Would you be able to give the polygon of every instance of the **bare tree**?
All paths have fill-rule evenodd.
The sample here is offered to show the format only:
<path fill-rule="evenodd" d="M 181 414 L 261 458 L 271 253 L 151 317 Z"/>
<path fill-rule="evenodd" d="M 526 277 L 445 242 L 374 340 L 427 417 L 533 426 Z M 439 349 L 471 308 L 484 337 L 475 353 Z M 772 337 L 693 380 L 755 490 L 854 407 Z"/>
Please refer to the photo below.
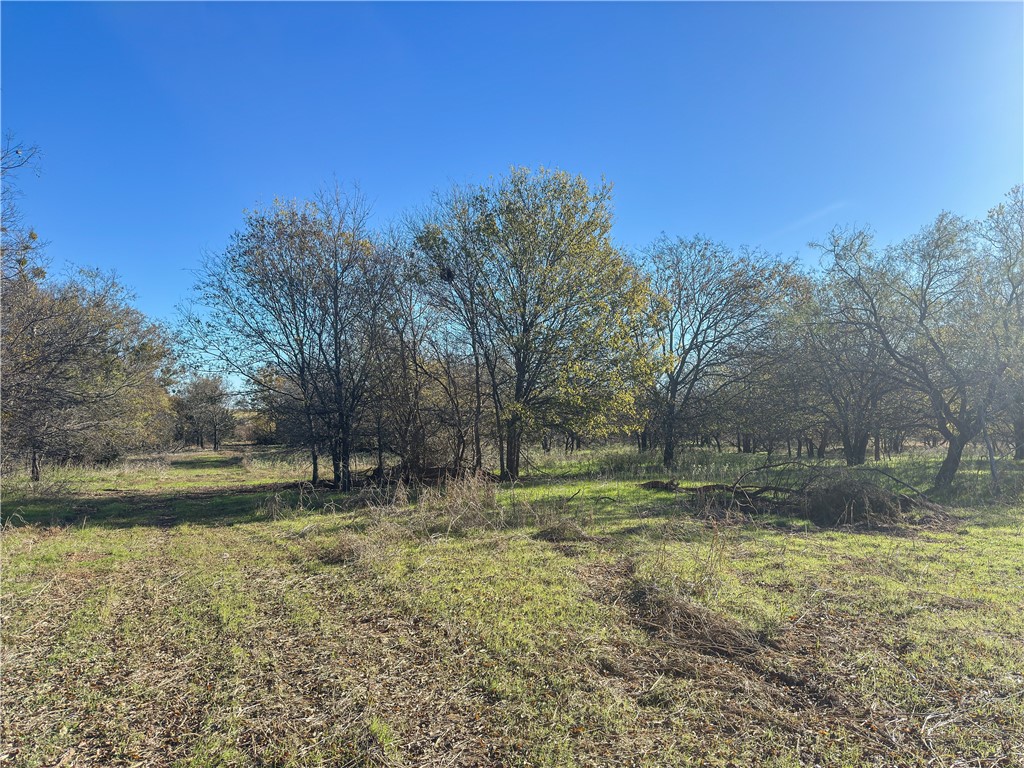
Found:
<path fill-rule="evenodd" d="M 369 208 L 357 192 L 347 196 L 337 187 L 304 204 L 279 202 L 269 209 L 250 213 L 224 253 L 208 257 L 197 279 L 197 303 L 183 310 L 182 333 L 198 367 L 223 370 L 244 380 L 255 390 L 271 388 L 279 398 L 291 398 L 304 415 L 314 483 L 318 480 L 319 440 L 323 438 L 331 458 L 335 486 L 346 491 L 352 487 L 351 460 L 374 359 L 373 350 L 380 337 L 380 309 L 387 294 L 387 260 L 367 225 Z"/>
<path fill-rule="evenodd" d="M 1024 460 L 1024 186 L 1017 185 L 1007 193 L 1005 201 L 991 209 L 980 227 L 988 264 L 987 282 L 991 285 L 991 289 L 999 298 L 999 305 L 1002 309 L 1002 334 L 1007 343 L 1010 366 L 1007 372 L 1005 398 L 1010 417 L 1015 460 Z"/>
<path fill-rule="evenodd" d="M 820 276 L 798 311 L 794 330 L 796 335 L 791 357 L 806 379 L 805 393 L 815 409 L 841 442 L 846 463 L 851 467 L 866 462 L 868 444 L 874 435 L 877 450 L 888 398 L 902 386 L 899 376 L 879 337 L 859 322 L 856 313 L 850 311 L 845 298 L 856 288 L 841 271 L 833 270 Z M 855 248 L 870 248 L 871 234 L 860 230 L 848 246 Z M 828 246 L 817 246 L 829 253 Z"/>
<path fill-rule="evenodd" d="M 346 492 L 352 488 L 351 460 L 358 428 L 375 364 L 380 360 L 376 350 L 384 343 L 383 309 L 387 298 L 393 291 L 389 258 L 376 234 L 368 228 L 369 207 L 358 191 L 348 196 L 336 186 L 332 190 L 321 193 L 315 202 L 317 276 L 310 289 L 322 322 L 315 337 L 318 373 L 314 378 L 314 387 L 322 407 L 321 416 L 330 426 L 330 448 L 335 486 Z"/>
<path fill-rule="evenodd" d="M 661 299 L 657 316 L 657 325 L 663 365 L 658 384 L 664 404 L 663 413 L 664 466 L 671 467 L 675 462 L 679 416 L 688 414 L 697 393 L 709 398 L 731 384 L 742 367 L 736 364 L 744 357 L 749 358 L 761 342 L 767 338 L 767 330 L 777 319 L 792 272 L 791 267 L 764 253 L 756 251 L 734 252 L 703 237 L 670 239 L 664 236 L 649 247 L 648 254 L 653 272 L 653 290 Z"/>
<path fill-rule="evenodd" d="M 835 257 L 835 269 L 854 289 L 847 297 L 846 311 L 863 327 L 874 334 L 908 385 L 918 390 L 929 402 L 935 429 L 948 442 L 947 454 L 934 480 L 937 488 L 949 487 L 956 473 L 965 447 L 984 432 L 1003 389 L 1013 347 L 1004 318 L 1009 309 L 1002 279 L 990 279 L 992 269 L 977 244 L 973 223 L 945 212 L 918 234 L 887 250 L 881 259 L 861 231 L 834 230 L 825 248 Z"/>
<path fill-rule="evenodd" d="M 245 382 L 252 390 L 269 392 L 294 404 L 304 418 L 314 484 L 319 481 L 316 379 L 319 353 L 318 341 L 325 332 L 326 321 L 311 290 L 318 278 L 316 213 L 310 206 L 279 202 L 266 210 L 247 212 L 242 229 L 236 232 L 224 253 L 208 255 L 197 276 L 195 301 L 181 308 L 181 336 L 194 369 L 225 372 Z"/>

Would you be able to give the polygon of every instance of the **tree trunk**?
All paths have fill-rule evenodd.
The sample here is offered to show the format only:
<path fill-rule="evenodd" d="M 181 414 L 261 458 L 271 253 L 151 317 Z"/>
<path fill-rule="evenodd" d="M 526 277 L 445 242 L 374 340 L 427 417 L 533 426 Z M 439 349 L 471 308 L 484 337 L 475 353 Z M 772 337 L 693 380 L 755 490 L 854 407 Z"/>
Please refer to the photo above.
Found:
<path fill-rule="evenodd" d="M 505 471 L 504 480 L 519 480 L 521 444 L 522 437 L 518 417 L 514 417 L 508 421 L 506 437 L 506 455 L 504 463 L 505 467 Z"/>
<path fill-rule="evenodd" d="M 483 456 L 482 449 L 481 422 L 483 410 L 483 398 L 480 354 L 477 343 L 475 324 L 471 328 L 471 337 L 473 350 L 474 368 L 474 389 L 475 399 L 473 423 L 474 470 L 477 474 L 482 470 Z"/>
<path fill-rule="evenodd" d="M 982 424 L 982 432 L 987 454 L 992 480 L 993 489 L 995 493 L 999 494 L 999 486 L 997 469 L 993 445 L 989 433 L 987 426 L 987 422 L 983 419 Z"/>
<path fill-rule="evenodd" d="M 508 475 L 505 456 L 504 433 L 501 416 L 499 396 L 497 390 L 497 385 L 492 382 L 492 395 L 496 427 L 496 433 L 498 444 L 499 470 L 499 476 L 505 480 Z"/>
<path fill-rule="evenodd" d="M 844 433 L 842 437 L 844 457 L 847 466 L 858 466 L 866 463 L 866 455 L 869 436 L 866 431 L 852 436 L 848 433 Z"/>
<path fill-rule="evenodd" d="M 353 486 L 351 472 L 351 438 L 347 433 L 342 436 L 341 443 L 341 465 L 342 479 L 341 489 L 344 493 L 351 491 Z"/>
<path fill-rule="evenodd" d="M 312 476 L 311 483 L 315 487 L 319 481 L 318 450 L 315 435 L 312 412 L 307 401 L 304 405 L 304 414 L 306 418 L 306 425 L 308 432 L 309 445 L 312 467 Z"/>
<path fill-rule="evenodd" d="M 1013 419 L 1014 451 L 1014 460 L 1020 461 L 1024 459 L 1024 412 Z"/>
<path fill-rule="evenodd" d="M 950 440 L 946 456 L 935 479 L 935 487 L 941 489 L 945 489 L 950 487 L 961 461 L 963 451 L 968 441 L 958 437 Z"/>
<path fill-rule="evenodd" d="M 341 454 L 339 440 L 336 438 L 330 441 L 330 450 L 333 476 L 333 480 L 332 484 L 335 489 L 339 490 L 343 490 L 342 485 L 343 479 Z"/>
<path fill-rule="evenodd" d="M 41 471 L 39 455 L 36 449 L 34 447 L 31 452 L 31 478 L 32 482 L 39 482 L 41 478 Z"/>
<path fill-rule="evenodd" d="M 384 476 L 383 433 L 383 418 L 379 409 L 376 420 L 376 442 L 377 464 L 375 476 L 382 480 Z"/>
<path fill-rule="evenodd" d="M 663 456 L 663 466 L 670 469 L 674 466 L 675 456 L 675 409 L 674 404 L 670 401 L 668 407 L 665 425 L 665 442 Z"/>

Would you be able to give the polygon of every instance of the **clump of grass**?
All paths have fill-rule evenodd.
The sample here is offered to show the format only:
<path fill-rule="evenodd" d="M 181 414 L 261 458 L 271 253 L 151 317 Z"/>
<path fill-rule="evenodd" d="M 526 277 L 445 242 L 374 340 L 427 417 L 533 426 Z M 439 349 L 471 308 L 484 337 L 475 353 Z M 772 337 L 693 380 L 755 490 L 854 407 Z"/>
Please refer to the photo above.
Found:
<path fill-rule="evenodd" d="M 248 450 L 243 454 L 239 465 L 250 474 L 256 475 L 293 476 L 305 474 L 311 465 L 307 454 L 293 450 L 264 451 L 260 453 Z"/>
<path fill-rule="evenodd" d="M 257 516 L 266 517 L 274 521 L 282 520 L 290 514 L 294 509 L 293 505 L 287 500 L 282 492 L 275 492 L 264 499 L 257 508 Z"/>
<path fill-rule="evenodd" d="M 711 535 L 693 542 L 685 551 L 685 556 L 682 560 L 672 557 L 672 552 L 677 550 L 666 541 L 653 553 L 641 570 L 633 569 L 633 577 L 657 585 L 663 593 L 690 596 L 706 602 L 712 602 L 717 598 L 722 588 L 725 569 L 725 554 L 729 544 L 726 535 L 716 526 L 712 526 Z"/>
<path fill-rule="evenodd" d="M 166 480 L 169 475 L 170 463 L 165 455 L 159 454 L 158 455 L 127 458 L 110 467 L 110 480 L 122 483 L 136 481 L 144 475 L 150 482 Z"/>
<path fill-rule="evenodd" d="M 346 565 L 358 562 L 367 552 L 367 543 L 364 538 L 350 531 L 341 531 L 328 541 L 315 546 L 314 551 L 315 557 L 322 563 L 328 565 Z"/>
<path fill-rule="evenodd" d="M 573 542 L 590 541 L 594 538 L 585 532 L 582 526 L 576 521 L 568 519 L 562 519 L 552 526 L 543 529 L 536 534 L 537 539 L 550 542 Z"/>
<path fill-rule="evenodd" d="M 498 503 L 496 484 L 483 477 L 472 475 L 451 480 L 439 487 L 421 487 L 416 495 L 415 508 L 412 514 L 412 524 L 426 534 L 442 533 L 446 535 L 462 533 L 475 528 L 499 529 L 505 525 L 503 510 Z"/>
<path fill-rule="evenodd" d="M 623 451 L 609 451 L 599 455 L 595 463 L 594 472 L 595 477 L 622 479 L 641 478 L 661 475 L 665 471 L 653 453 L 642 454 L 635 451 Z"/>
<path fill-rule="evenodd" d="M 297 490 L 279 490 L 267 496 L 259 505 L 257 509 L 257 516 L 266 517 L 273 521 L 276 521 L 315 511 L 324 514 L 330 514 L 338 511 L 338 504 L 334 499 L 324 498 L 316 487 L 308 482 L 298 483 Z"/>
<path fill-rule="evenodd" d="M 634 577 L 629 594 L 638 623 L 665 641 L 707 654 L 728 657 L 750 655 L 758 652 L 763 647 L 756 634 L 744 627 L 740 623 L 701 604 L 663 582 Z"/>
<path fill-rule="evenodd" d="M 16 498 L 63 498 L 74 495 L 80 492 L 84 484 L 83 469 L 74 465 L 56 464 L 46 466 L 40 481 L 32 481 L 28 471 L 20 467 L 3 467 L 2 493 L 5 500 Z"/>
<path fill-rule="evenodd" d="M 372 516 L 393 516 L 408 506 L 410 502 L 410 488 L 400 478 L 397 482 L 379 485 L 366 485 L 359 490 L 359 502 L 369 510 Z"/>

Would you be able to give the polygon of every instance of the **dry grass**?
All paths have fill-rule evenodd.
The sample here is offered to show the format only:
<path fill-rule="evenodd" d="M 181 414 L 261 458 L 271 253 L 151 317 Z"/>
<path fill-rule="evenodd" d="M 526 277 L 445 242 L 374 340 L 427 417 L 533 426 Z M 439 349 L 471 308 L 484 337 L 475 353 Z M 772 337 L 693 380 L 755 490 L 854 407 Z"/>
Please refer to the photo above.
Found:
<path fill-rule="evenodd" d="M 193 492 L 173 498 L 136 492 L 88 496 L 89 519 L 60 527 L 31 523 L 51 516 L 45 509 L 3 529 L 2 648 L 0 765 L 23 766 L 744 766 L 1020 766 L 1024 762 L 1024 618 L 1019 599 L 1024 583 L 1024 510 L 976 510 L 953 529 L 924 528 L 894 536 L 874 531 L 779 529 L 720 514 L 679 494 L 653 496 L 601 483 L 504 488 L 461 480 L 440 488 L 390 487 L 344 497 L 302 487 L 210 490 L 208 478 L 196 477 Z"/>
<path fill-rule="evenodd" d="M 554 525 L 541 530 L 536 534 L 536 538 L 543 541 L 554 542 L 574 542 L 593 541 L 595 538 L 587 533 L 578 521 L 564 519 L 559 521 Z"/>

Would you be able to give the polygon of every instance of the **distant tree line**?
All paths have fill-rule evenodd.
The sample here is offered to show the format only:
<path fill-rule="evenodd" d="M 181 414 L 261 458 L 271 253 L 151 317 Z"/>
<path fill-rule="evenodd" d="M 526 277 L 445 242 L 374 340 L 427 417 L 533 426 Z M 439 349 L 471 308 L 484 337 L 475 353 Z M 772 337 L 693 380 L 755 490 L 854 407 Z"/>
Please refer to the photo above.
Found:
<path fill-rule="evenodd" d="M 334 187 L 307 201 L 280 201 L 248 213 L 223 252 L 208 255 L 198 275 L 193 301 L 182 310 L 176 342 L 130 307 L 129 295 L 113 280 L 93 272 L 56 281 L 46 273 L 37 237 L 17 217 L 6 169 L 10 147 L 5 145 L 3 261 L 3 437 L 5 453 L 38 468 L 40 459 L 95 459 L 133 447 L 177 442 L 217 448 L 235 427 L 240 406 L 224 382 L 241 383 L 250 434 L 259 439 L 305 447 L 313 479 L 347 491 L 357 484 L 354 456 L 374 456 L 372 475 L 436 476 L 491 471 L 513 481 L 527 470 L 530 452 L 608 440 L 627 441 L 673 468 L 689 446 L 816 457 L 836 449 L 851 466 L 922 443 L 946 447 L 936 486 L 952 484 L 966 445 L 984 445 L 993 466 L 1002 451 L 1024 460 L 1024 190 L 1017 186 L 980 222 L 945 213 L 901 243 L 879 248 L 870 230 L 834 228 L 816 245 L 822 265 L 812 272 L 758 249 L 734 250 L 705 237 L 661 237 L 640 253 L 628 254 L 612 241 L 612 189 L 560 171 L 517 168 L 485 185 L 460 187 L 435 195 L 428 209 L 389 231 L 374 229 L 363 196 Z"/>
<path fill-rule="evenodd" d="M 149 450 L 207 440 L 215 447 L 233 428 L 234 419 L 229 396 L 218 378 L 183 379 L 170 333 L 132 307 L 133 295 L 112 275 L 85 269 L 62 276 L 51 275 L 41 239 L 24 221 L 17 204 L 16 171 L 31 170 L 38 157 L 38 149 L 7 138 L 2 149 L 3 219 L 0 243 L 0 319 L 0 440 L 5 471 L 21 460 L 28 466 L 32 480 L 41 479 L 43 462 L 109 461 L 133 450 Z"/>
<path fill-rule="evenodd" d="M 531 446 L 543 449 L 611 438 L 634 441 L 639 451 L 657 451 L 668 468 L 688 444 L 819 457 L 836 448 L 850 465 L 903 450 L 911 441 L 947 447 L 936 485 L 951 484 L 966 445 L 978 441 L 994 453 L 1005 448 L 1024 459 L 1022 189 L 1017 187 L 979 223 L 945 213 L 902 243 L 879 249 L 867 229 L 834 229 L 817 245 L 822 267 L 812 273 L 757 249 L 734 250 L 703 237 L 658 239 L 641 254 L 628 255 L 612 243 L 611 189 L 559 171 L 515 169 L 501 179 L 436 195 L 430 208 L 396 231 L 373 231 L 363 198 L 334 189 L 306 202 L 281 202 L 250 213 L 226 250 L 209 258 L 198 280 L 196 304 L 185 314 L 185 337 L 204 362 L 247 382 L 254 411 L 263 414 L 268 437 L 306 446 L 315 481 L 320 481 L 319 457 L 330 457 L 332 484 L 351 489 L 354 453 L 375 455 L 377 477 L 397 466 L 408 475 L 496 470 L 506 480 L 520 477 Z"/>

